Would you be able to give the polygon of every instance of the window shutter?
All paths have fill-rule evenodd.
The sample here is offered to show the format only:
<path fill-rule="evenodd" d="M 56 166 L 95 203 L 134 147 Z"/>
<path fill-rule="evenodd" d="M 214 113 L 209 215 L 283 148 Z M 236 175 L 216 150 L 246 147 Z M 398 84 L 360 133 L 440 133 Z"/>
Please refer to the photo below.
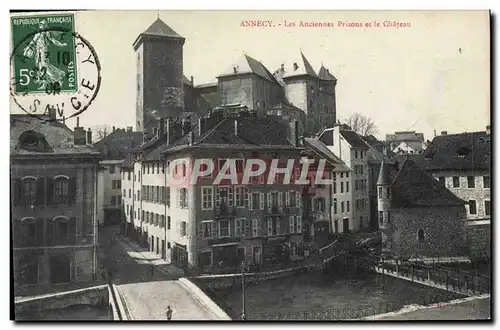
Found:
<path fill-rule="evenodd" d="M 292 234 L 294 233 L 294 220 L 293 222 L 294 218 L 293 220 L 294 217 L 293 216 L 289 216 L 289 233 Z"/>
<path fill-rule="evenodd" d="M 234 192 L 232 187 L 228 187 L 227 190 L 227 197 L 230 208 L 231 207 L 233 206 L 233 199 L 235 199 Z"/>
<path fill-rule="evenodd" d="M 287 191 L 286 194 L 285 198 L 286 198 L 285 204 L 287 208 L 288 207 L 290 206 L 290 192 Z"/>
<path fill-rule="evenodd" d="M 198 225 L 198 229 L 197 236 L 199 238 L 203 238 L 203 223 L 199 223 Z"/>
<path fill-rule="evenodd" d="M 278 207 L 283 207 L 283 196 L 282 192 L 278 192 Z"/>
<path fill-rule="evenodd" d="M 267 193 L 266 203 L 265 204 L 267 208 L 270 208 L 271 204 L 271 193 Z"/>
<path fill-rule="evenodd" d="M 298 215 L 296 217 L 297 227 L 297 231 L 298 233 L 302 233 L 302 216 Z"/>
<path fill-rule="evenodd" d="M 35 221 L 36 227 L 36 241 L 35 245 L 37 246 L 41 246 L 44 245 L 44 219 L 42 218 L 40 219 L 36 219 L 36 223 Z"/>
<path fill-rule="evenodd" d="M 264 206 L 265 204 L 264 193 L 260 193 L 259 197 L 260 199 L 260 209 L 263 210 L 264 210 L 265 207 Z"/>
<path fill-rule="evenodd" d="M 22 180 L 18 178 L 13 180 L 13 184 L 12 186 L 14 190 L 14 206 L 22 205 Z"/>
<path fill-rule="evenodd" d="M 277 217 L 276 220 L 276 234 L 279 235 L 281 234 L 281 227 L 280 229 L 281 221 L 281 217 Z"/>
<path fill-rule="evenodd" d="M 269 236 L 273 235 L 272 234 L 272 220 L 269 216 L 267 219 L 268 235 Z"/>
<path fill-rule="evenodd" d="M 300 193 L 298 190 L 296 193 L 296 207 L 299 208 L 301 207 L 301 198 Z"/>
<path fill-rule="evenodd" d="M 68 226 L 68 242 L 74 244 L 75 242 L 76 230 L 76 226 L 77 218 L 75 217 L 73 217 L 69 219 Z"/>
<path fill-rule="evenodd" d="M 45 205 L 45 178 L 43 177 L 39 177 L 36 183 L 36 199 L 35 204 L 40 206 Z"/>
<path fill-rule="evenodd" d="M 245 237 L 249 237 L 253 236 L 251 234 L 251 228 L 250 219 L 245 219 L 244 222 L 244 233 Z"/>
<path fill-rule="evenodd" d="M 212 238 L 217 238 L 217 222 L 212 222 L 211 235 Z"/>
<path fill-rule="evenodd" d="M 18 219 L 13 219 L 12 223 L 12 227 L 13 235 L 12 234 L 13 240 L 13 246 L 16 247 L 22 246 L 21 245 L 22 236 L 21 231 L 21 221 Z"/>
<path fill-rule="evenodd" d="M 69 199 L 70 205 L 71 205 L 75 204 L 76 200 L 77 186 L 76 181 L 76 177 L 70 177 L 69 182 Z"/>
<path fill-rule="evenodd" d="M 45 231 L 46 239 L 46 245 L 53 245 L 54 241 L 54 223 L 52 219 L 48 218 L 46 220 L 45 218 L 46 224 L 46 233 Z"/>
<path fill-rule="evenodd" d="M 249 193 L 248 198 L 249 196 L 249 204 L 248 206 L 249 210 L 253 210 L 253 193 Z"/>
<path fill-rule="evenodd" d="M 46 201 L 46 204 L 49 205 L 53 205 L 54 203 L 54 192 L 55 194 L 54 186 L 54 182 L 53 178 L 48 177 L 46 181 L 47 181 Z"/>

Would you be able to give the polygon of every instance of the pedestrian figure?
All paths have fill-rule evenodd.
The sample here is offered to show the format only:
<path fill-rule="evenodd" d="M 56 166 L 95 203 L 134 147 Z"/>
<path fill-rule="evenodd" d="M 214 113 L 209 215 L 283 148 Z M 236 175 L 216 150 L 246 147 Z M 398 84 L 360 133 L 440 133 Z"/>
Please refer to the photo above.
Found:
<path fill-rule="evenodd" d="M 167 308 L 166 317 L 167 315 L 167 320 L 169 320 L 170 321 L 172 317 L 172 310 L 170 306 L 168 306 Z"/>

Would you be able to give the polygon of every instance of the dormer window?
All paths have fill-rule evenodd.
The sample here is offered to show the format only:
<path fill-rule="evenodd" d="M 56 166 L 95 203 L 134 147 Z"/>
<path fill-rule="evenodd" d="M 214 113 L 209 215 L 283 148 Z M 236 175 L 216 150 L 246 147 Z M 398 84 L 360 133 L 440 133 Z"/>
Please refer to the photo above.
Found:
<path fill-rule="evenodd" d="M 472 151 L 468 148 L 464 147 L 457 150 L 457 155 L 461 157 L 464 157 L 470 154 L 471 152 Z"/>
<path fill-rule="evenodd" d="M 26 131 L 19 137 L 20 146 L 25 149 L 32 149 L 38 145 L 39 139 L 38 134 L 33 131 Z"/>

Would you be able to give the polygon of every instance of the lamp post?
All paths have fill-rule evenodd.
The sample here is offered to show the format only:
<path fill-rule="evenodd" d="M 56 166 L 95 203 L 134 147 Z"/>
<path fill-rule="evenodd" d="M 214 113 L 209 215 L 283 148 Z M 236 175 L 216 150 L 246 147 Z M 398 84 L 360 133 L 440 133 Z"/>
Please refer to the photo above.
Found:
<path fill-rule="evenodd" d="M 242 276 L 242 307 L 241 320 L 246 320 L 246 316 L 245 297 L 245 269 L 246 267 L 245 262 L 242 262 L 241 264 Z"/>

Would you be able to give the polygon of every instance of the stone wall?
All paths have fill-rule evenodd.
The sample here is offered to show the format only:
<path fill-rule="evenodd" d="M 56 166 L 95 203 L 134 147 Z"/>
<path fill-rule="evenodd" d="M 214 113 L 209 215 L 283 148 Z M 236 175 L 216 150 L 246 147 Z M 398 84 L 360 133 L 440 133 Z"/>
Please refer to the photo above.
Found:
<path fill-rule="evenodd" d="M 490 257 L 490 252 L 491 248 L 490 245 L 491 229 L 490 224 L 483 224 L 481 225 L 471 225 L 467 226 L 466 230 L 467 234 L 467 241 L 469 249 L 470 256 L 473 258 L 479 258 L 483 256 Z"/>

